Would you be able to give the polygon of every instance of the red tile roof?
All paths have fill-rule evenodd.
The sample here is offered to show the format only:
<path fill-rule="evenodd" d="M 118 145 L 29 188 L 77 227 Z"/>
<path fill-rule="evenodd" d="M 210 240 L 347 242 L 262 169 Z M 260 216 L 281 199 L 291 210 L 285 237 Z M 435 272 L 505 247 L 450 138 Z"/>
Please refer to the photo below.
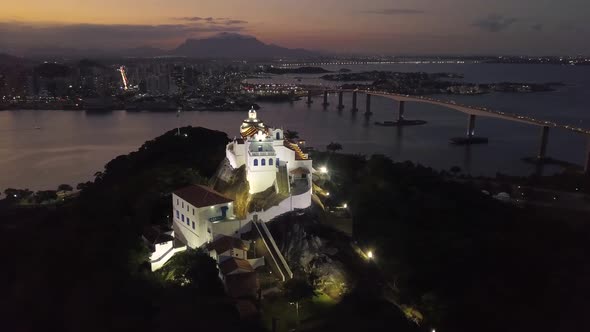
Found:
<path fill-rule="evenodd" d="M 240 239 L 233 237 L 223 235 L 207 245 L 207 250 L 215 250 L 219 254 L 223 253 L 231 249 L 238 248 L 236 249 L 248 250 L 248 246 Z"/>
<path fill-rule="evenodd" d="M 253 272 L 254 270 L 250 263 L 246 260 L 237 258 L 231 258 L 226 260 L 219 264 L 219 268 L 223 275 L 227 275 L 237 270 L 242 270 L 242 273 Z"/>
<path fill-rule="evenodd" d="M 192 185 L 175 191 L 173 193 L 194 206 L 198 208 L 227 203 L 232 202 L 233 200 L 212 189 L 202 185 Z"/>

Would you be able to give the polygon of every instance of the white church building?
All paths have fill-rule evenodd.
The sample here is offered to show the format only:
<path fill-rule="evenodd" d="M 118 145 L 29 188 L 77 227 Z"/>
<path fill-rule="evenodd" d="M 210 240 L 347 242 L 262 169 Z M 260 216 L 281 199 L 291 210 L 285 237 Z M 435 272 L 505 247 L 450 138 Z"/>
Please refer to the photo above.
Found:
<path fill-rule="evenodd" d="M 269 190 L 283 194 L 286 198 L 278 204 L 264 211 L 251 212 L 242 221 L 235 216 L 232 199 L 227 197 L 211 188 L 201 185 L 191 185 L 172 192 L 173 217 L 172 226 L 174 237 L 191 248 L 200 248 L 224 236 L 239 238 L 241 234 L 251 230 L 251 220 L 257 215 L 256 220 L 267 222 L 275 217 L 296 209 L 305 209 L 311 205 L 312 187 L 312 160 L 303 152 L 298 144 L 285 138 L 282 129 L 269 128 L 258 118 L 255 110 L 251 109 L 240 127 L 240 137 L 233 140 L 226 147 L 226 156 L 232 169 L 237 169 L 245 165 L 250 195 Z"/>
<path fill-rule="evenodd" d="M 257 112 L 252 108 L 248 113 L 248 118 L 244 120 L 240 128 L 240 135 L 227 145 L 226 155 L 232 168 L 236 169 L 246 164 L 247 178 L 251 194 L 259 193 L 273 186 L 277 192 L 281 191 L 286 192 L 298 201 L 296 208 L 306 208 L 311 205 L 312 169 L 312 161 L 307 154 L 303 152 L 298 144 L 285 138 L 282 129 L 267 127 L 263 121 L 257 118 Z"/>

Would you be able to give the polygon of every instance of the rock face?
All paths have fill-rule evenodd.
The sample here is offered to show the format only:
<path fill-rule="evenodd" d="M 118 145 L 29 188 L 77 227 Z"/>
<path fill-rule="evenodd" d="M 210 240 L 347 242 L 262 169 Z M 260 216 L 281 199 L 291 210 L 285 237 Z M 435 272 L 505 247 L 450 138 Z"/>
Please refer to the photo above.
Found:
<path fill-rule="evenodd" d="M 333 298 L 338 298 L 347 291 L 349 283 L 349 278 L 342 263 L 333 257 L 338 253 L 338 249 L 326 245 L 327 242 L 316 235 L 308 234 L 302 225 L 297 223 L 292 223 L 287 231 L 286 236 L 282 239 L 280 247 L 292 270 L 298 270 L 309 276 L 317 290 L 321 291 Z"/>

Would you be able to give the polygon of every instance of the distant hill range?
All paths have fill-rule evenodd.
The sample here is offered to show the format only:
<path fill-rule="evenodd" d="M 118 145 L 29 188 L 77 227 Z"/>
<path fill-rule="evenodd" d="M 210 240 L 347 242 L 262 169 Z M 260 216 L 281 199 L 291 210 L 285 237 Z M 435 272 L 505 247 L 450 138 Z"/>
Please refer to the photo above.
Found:
<path fill-rule="evenodd" d="M 23 64 L 27 64 L 28 60 L 18 57 L 3 53 L 0 53 L 0 65 L 9 66 Z"/>
<path fill-rule="evenodd" d="M 82 49 L 58 47 L 45 47 L 33 48 L 26 51 L 26 56 L 38 58 L 45 57 L 66 57 L 77 58 L 138 57 L 178 56 L 203 59 L 217 58 L 228 59 L 266 59 L 282 57 L 293 58 L 317 57 L 318 53 L 303 49 L 291 49 L 271 44 L 265 44 L 254 37 L 233 33 L 221 33 L 211 37 L 199 39 L 188 39 L 175 49 L 171 50 L 165 50 L 149 46 L 145 46 L 127 49 Z"/>
<path fill-rule="evenodd" d="M 223 33 L 213 37 L 201 39 L 189 39 L 171 52 L 174 55 L 198 58 L 265 58 L 288 57 L 309 57 L 316 56 L 316 53 L 303 49 L 291 49 L 271 44 L 265 44 L 254 37 L 231 33 Z"/>

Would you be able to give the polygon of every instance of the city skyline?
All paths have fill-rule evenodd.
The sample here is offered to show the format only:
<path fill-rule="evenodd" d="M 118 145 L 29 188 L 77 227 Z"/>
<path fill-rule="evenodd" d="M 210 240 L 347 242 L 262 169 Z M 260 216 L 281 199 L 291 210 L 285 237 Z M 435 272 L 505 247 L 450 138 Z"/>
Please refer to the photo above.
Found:
<path fill-rule="evenodd" d="M 375 0 L 370 3 L 347 1 L 275 1 L 271 3 L 255 0 L 247 2 L 229 1 L 224 2 L 175 0 L 166 2 L 156 1 L 86 1 L 82 4 L 66 0 L 52 1 L 51 5 L 35 0 L 7 4 L 0 15 L 1 52 L 22 53 L 29 49 L 44 47 L 117 49 L 150 46 L 166 49 L 175 48 L 188 38 L 203 38 L 222 32 L 231 32 L 254 36 L 265 42 L 292 48 L 303 48 L 324 52 L 366 54 L 490 54 L 569 55 L 590 53 L 590 47 L 583 39 L 590 26 L 587 19 L 590 13 L 581 0 L 569 0 L 560 2 L 524 0 L 517 3 L 510 1 L 497 1 L 491 4 L 483 1 L 452 0 L 388 1 Z"/>

